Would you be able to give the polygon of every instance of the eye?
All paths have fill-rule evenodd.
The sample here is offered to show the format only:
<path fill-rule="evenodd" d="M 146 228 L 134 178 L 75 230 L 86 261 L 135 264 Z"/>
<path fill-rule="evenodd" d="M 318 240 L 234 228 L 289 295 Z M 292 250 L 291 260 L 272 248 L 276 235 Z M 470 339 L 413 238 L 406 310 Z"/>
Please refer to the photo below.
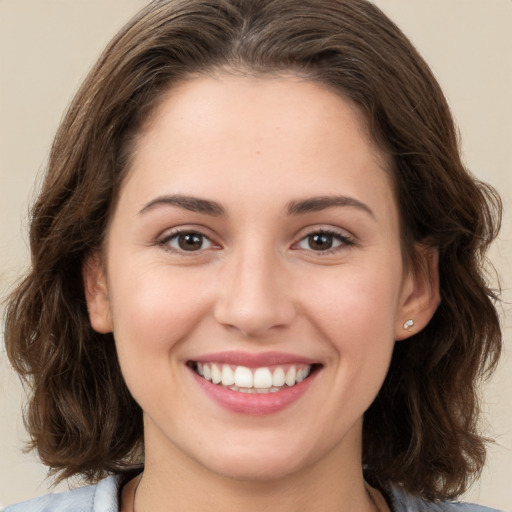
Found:
<path fill-rule="evenodd" d="M 335 250 L 339 247 L 353 245 L 354 242 L 348 237 L 336 232 L 326 231 L 323 230 L 315 232 L 309 234 L 300 240 L 297 245 L 298 248 L 308 250 L 312 250 L 318 252 L 329 252 Z"/>
<path fill-rule="evenodd" d="M 199 232 L 193 231 L 180 231 L 171 234 L 162 239 L 159 243 L 170 249 L 179 252 L 196 252 L 202 250 L 213 248 L 213 242 L 205 235 Z"/>

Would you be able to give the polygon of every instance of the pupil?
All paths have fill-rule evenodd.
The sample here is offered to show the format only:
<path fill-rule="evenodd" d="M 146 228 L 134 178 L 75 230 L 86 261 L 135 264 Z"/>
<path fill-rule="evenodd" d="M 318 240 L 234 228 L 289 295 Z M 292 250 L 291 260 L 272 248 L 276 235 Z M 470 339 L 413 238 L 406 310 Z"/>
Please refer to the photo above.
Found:
<path fill-rule="evenodd" d="M 333 241 L 332 239 L 332 235 L 327 234 L 323 233 L 318 233 L 313 235 L 310 235 L 309 240 L 310 247 L 315 250 L 322 250 L 331 249 Z"/>
<path fill-rule="evenodd" d="M 183 234 L 179 236 L 178 241 L 179 245 L 182 250 L 189 251 L 200 249 L 202 245 L 202 236 L 194 233 L 190 233 L 188 234 Z"/>

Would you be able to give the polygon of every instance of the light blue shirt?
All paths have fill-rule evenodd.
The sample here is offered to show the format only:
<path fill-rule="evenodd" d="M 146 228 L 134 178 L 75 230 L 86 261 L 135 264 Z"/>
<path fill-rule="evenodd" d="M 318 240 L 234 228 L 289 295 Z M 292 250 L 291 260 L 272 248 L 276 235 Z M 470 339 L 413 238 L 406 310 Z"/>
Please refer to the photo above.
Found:
<path fill-rule="evenodd" d="M 7 507 L 4 512 L 119 512 L 119 494 L 123 479 L 121 476 L 111 476 L 94 485 L 83 487 L 63 493 L 53 493 L 21 503 Z M 392 512 L 500 512 L 494 509 L 474 504 L 454 502 L 427 502 L 411 496 L 398 487 L 391 489 Z"/>

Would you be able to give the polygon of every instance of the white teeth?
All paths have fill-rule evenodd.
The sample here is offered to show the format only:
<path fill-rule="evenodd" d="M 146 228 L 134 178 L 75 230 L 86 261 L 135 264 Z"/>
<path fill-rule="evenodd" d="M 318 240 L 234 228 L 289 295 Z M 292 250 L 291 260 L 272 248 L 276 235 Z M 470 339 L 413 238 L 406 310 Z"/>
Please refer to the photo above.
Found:
<path fill-rule="evenodd" d="M 272 376 L 272 386 L 276 387 L 280 387 L 284 386 L 285 382 L 285 375 L 284 371 L 281 367 L 277 367 L 279 368 L 276 368 Z"/>
<path fill-rule="evenodd" d="M 292 386 L 294 385 L 296 381 L 295 382 L 296 374 L 296 369 L 292 365 L 286 373 L 285 382 L 288 386 Z"/>
<path fill-rule="evenodd" d="M 302 373 L 300 377 L 302 382 L 304 380 L 310 375 L 311 371 L 311 367 L 303 367 L 301 371 Z"/>
<path fill-rule="evenodd" d="M 243 366 L 234 367 L 227 364 L 219 365 L 215 363 L 197 363 L 196 368 L 197 373 L 202 376 L 207 380 L 219 385 L 225 386 L 234 391 L 250 393 L 269 393 L 276 392 L 282 389 L 285 385 L 290 387 L 301 382 L 308 377 L 311 371 L 311 366 L 297 365 L 300 367 L 293 365 L 289 366 L 286 372 L 283 367 L 276 367 L 272 369 L 268 367 L 262 367 L 253 369 Z"/>
<path fill-rule="evenodd" d="M 253 388 L 253 376 L 251 371 L 248 367 L 238 366 L 235 371 L 234 375 L 235 385 L 241 388 Z"/>
<path fill-rule="evenodd" d="M 282 389 L 277 387 L 265 388 L 266 389 L 260 388 L 261 389 L 253 388 L 239 388 L 236 386 L 229 386 L 229 390 L 236 391 L 248 394 L 265 394 L 277 392 L 281 390 Z"/>
<path fill-rule="evenodd" d="M 225 386 L 231 386 L 235 384 L 234 375 L 233 371 L 232 370 L 229 365 L 223 365 L 222 370 L 222 385 Z"/>
<path fill-rule="evenodd" d="M 272 375 L 269 369 L 265 367 L 263 368 L 259 368 L 255 370 L 254 377 L 254 382 L 253 386 L 256 388 L 271 388 L 273 383 L 272 380 Z"/>
<path fill-rule="evenodd" d="M 216 364 L 212 364 L 211 371 L 212 382 L 215 384 L 219 384 L 222 380 L 222 374 Z"/>

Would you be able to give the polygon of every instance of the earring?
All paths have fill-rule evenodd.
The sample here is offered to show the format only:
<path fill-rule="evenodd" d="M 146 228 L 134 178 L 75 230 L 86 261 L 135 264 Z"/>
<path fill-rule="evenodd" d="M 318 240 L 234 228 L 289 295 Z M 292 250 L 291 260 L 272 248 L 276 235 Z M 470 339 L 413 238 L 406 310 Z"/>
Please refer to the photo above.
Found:
<path fill-rule="evenodd" d="M 414 326 L 414 321 L 412 319 L 408 319 L 403 325 L 404 330 L 405 329 L 408 329 Z"/>

